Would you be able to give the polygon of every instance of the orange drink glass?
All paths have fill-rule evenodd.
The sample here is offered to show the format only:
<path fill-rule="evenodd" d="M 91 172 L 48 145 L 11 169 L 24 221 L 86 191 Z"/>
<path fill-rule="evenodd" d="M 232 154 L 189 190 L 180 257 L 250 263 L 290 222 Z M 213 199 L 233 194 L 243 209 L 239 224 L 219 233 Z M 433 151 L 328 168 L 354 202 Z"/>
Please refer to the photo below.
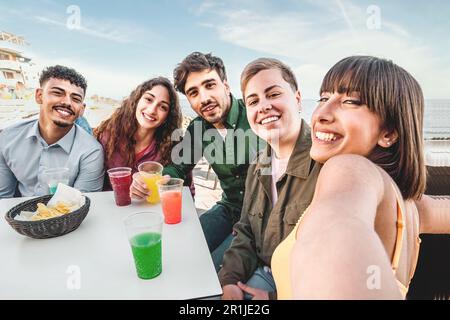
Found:
<path fill-rule="evenodd" d="M 163 167 L 160 163 L 151 161 L 147 161 L 140 164 L 138 168 L 140 175 L 143 179 L 146 184 L 149 191 L 150 191 L 150 195 L 146 199 L 148 203 L 155 204 L 160 203 L 160 199 L 157 185 L 157 181 L 161 180 Z"/>
<path fill-rule="evenodd" d="M 176 224 L 181 222 L 182 206 L 182 191 L 184 180 L 176 178 L 172 178 L 168 179 L 163 179 L 157 182 L 161 199 L 162 210 L 164 215 L 164 220 L 166 224 Z"/>

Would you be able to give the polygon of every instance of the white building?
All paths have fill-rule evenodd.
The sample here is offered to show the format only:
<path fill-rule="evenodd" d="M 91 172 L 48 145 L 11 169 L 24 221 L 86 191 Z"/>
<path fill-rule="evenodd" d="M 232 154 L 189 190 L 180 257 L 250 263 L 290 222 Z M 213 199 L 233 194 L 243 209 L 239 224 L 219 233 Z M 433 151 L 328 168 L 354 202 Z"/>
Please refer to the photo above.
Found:
<path fill-rule="evenodd" d="M 24 52 L 25 47 L 29 45 L 24 38 L 7 32 L 0 31 L 0 84 L 3 84 L 10 88 L 17 88 L 18 83 L 23 85 L 28 88 L 33 88 L 37 86 L 38 78 L 38 73 L 34 70 L 35 65 L 31 60 Z"/>

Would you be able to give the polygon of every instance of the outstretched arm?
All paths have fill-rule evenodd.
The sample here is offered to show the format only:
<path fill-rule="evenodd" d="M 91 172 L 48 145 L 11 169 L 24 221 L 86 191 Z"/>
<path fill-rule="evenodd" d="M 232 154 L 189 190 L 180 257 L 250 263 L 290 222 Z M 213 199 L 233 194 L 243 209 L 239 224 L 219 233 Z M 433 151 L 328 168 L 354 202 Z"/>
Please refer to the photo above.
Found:
<path fill-rule="evenodd" d="M 450 196 L 430 196 L 424 195 L 421 199 L 415 202 L 419 213 L 420 229 L 420 233 L 437 234 L 450 234 Z"/>
<path fill-rule="evenodd" d="M 297 240 L 291 255 L 291 275 L 294 298 L 301 299 L 401 299 L 385 248 L 375 230 L 374 225 L 378 206 L 385 196 L 385 190 L 393 190 L 386 187 L 387 180 L 376 166 L 365 158 L 353 155 L 341 155 L 328 160 L 320 173 L 313 200 L 299 227 Z"/>

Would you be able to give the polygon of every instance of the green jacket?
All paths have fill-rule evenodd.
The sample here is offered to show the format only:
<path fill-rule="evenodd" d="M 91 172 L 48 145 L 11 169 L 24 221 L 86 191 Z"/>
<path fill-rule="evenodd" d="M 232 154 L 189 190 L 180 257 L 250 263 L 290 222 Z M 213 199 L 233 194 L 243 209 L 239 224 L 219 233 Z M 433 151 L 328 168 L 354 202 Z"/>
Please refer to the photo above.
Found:
<path fill-rule="evenodd" d="M 187 129 L 181 143 L 174 147 L 174 151 L 178 156 L 175 161 L 176 164 L 171 165 L 164 168 L 163 173 L 175 177 L 184 179 L 188 173 L 192 170 L 200 159 L 204 156 L 218 177 L 223 193 L 220 203 L 236 209 L 241 209 L 245 190 L 245 182 L 249 165 L 251 161 L 255 159 L 258 152 L 266 146 L 265 142 L 257 137 L 253 132 L 250 127 L 247 119 L 245 106 L 242 100 L 238 100 L 231 96 L 231 107 L 226 119 L 225 124 L 227 131 L 225 142 L 213 125 L 199 117 L 192 120 Z M 238 216 L 232 218 L 234 224 L 239 220 Z"/>
<path fill-rule="evenodd" d="M 311 138 L 311 129 L 303 119 L 300 133 L 284 174 L 277 183 L 277 187 L 279 198 L 274 208 L 272 204 L 271 183 L 271 150 L 269 146 L 258 158 L 258 163 L 250 165 L 246 182 L 246 191 L 240 220 L 234 227 L 236 235 L 229 249 L 225 252 L 223 266 L 219 273 L 219 279 L 222 286 L 229 284 L 235 284 L 239 281 L 247 282 L 258 266 L 270 266 L 272 254 L 280 242 L 285 239 L 295 226 L 299 218 L 312 201 L 316 183 L 321 165 L 310 158 Z"/>

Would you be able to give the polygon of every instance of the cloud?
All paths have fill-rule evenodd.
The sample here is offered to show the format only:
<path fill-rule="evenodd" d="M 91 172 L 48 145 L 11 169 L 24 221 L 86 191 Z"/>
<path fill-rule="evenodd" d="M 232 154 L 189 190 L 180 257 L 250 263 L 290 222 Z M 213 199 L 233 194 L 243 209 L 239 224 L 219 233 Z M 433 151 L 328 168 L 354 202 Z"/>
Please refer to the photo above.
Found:
<path fill-rule="evenodd" d="M 354 32 L 354 27 L 352 22 L 347 13 L 347 11 L 345 7 L 341 1 L 340 0 L 336 0 L 336 2 L 345 21 L 351 31 Z"/>
<path fill-rule="evenodd" d="M 206 12 L 214 9 L 218 7 L 219 6 L 223 6 L 223 2 L 218 1 L 214 0 L 204 0 L 199 6 L 195 8 L 195 13 L 199 15 L 200 15 Z"/>
<path fill-rule="evenodd" d="M 96 64 L 92 64 L 74 57 L 62 57 L 51 59 L 46 58 L 35 53 L 33 61 L 37 64 L 36 69 L 40 71 L 46 67 L 59 64 L 73 68 L 85 77 L 88 83 L 87 96 L 91 96 L 95 94 L 116 99 L 121 99 L 129 94 L 137 85 L 151 77 L 159 75 L 159 74 L 149 74 L 145 71 L 133 73 L 126 69 L 121 69 L 118 65 L 113 68 L 105 66 L 100 66 Z"/>
<path fill-rule="evenodd" d="M 124 44 L 125 43 L 131 43 L 136 41 L 138 35 L 143 34 L 148 32 L 136 26 L 131 25 L 127 25 L 122 21 L 120 22 L 112 20 L 103 20 L 87 18 L 82 17 L 79 29 L 69 29 L 66 22 L 61 18 L 53 18 L 42 16 L 34 16 L 35 20 L 40 23 L 56 26 L 72 31 L 76 31 L 90 36 Z"/>
<path fill-rule="evenodd" d="M 161 71 L 160 66 L 149 68 L 147 60 L 139 62 L 140 68 L 130 71 L 125 64 L 118 63 L 114 65 L 98 63 L 89 63 L 79 51 L 55 52 L 54 48 L 44 48 L 47 50 L 26 47 L 27 56 L 31 57 L 37 71 L 41 71 L 44 67 L 57 64 L 65 65 L 74 68 L 84 75 L 88 81 L 88 95 L 97 94 L 111 98 L 120 99 L 127 95 L 140 83 L 150 77 L 163 74 L 163 71 L 156 74 L 149 74 L 148 70 Z M 66 21 L 70 14 L 65 15 L 65 10 L 34 10 L 29 7 L 20 10 L 13 8 L 7 8 L 0 10 L 0 19 L 6 15 L 18 23 L 26 23 L 34 27 L 41 28 L 45 25 L 63 32 L 77 32 L 84 35 L 120 44 L 138 43 L 141 48 L 151 46 L 141 42 L 146 38 L 159 39 L 159 35 L 153 34 L 153 31 L 144 29 L 130 20 L 120 20 L 108 18 L 102 18 L 94 19 L 81 12 L 81 29 L 68 30 Z M 48 58 L 50 53 L 53 58 Z M 49 0 L 49 4 L 54 2 Z M 62 12 L 62 14 L 55 13 Z"/>
<path fill-rule="evenodd" d="M 290 56 L 292 52 L 292 46 L 298 47 L 301 41 L 308 37 L 307 32 L 309 28 L 308 24 L 305 19 L 299 18 L 299 16 L 293 14 L 273 15 L 259 15 L 249 10 L 239 10 L 237 11 L 230 11 L 223 13 L 223 24 L 216 24 L 215 27 L 221 39 L 227 42 L 251 49 L 274 54 L 286 56 Z"/>
<path fill-rule="evenodd" d="M 33 18 L 35 18 L 37 22 L 46 24 L 51 25 L 59 26 L 62 27 L 66 27 L 66 24 L 62 23 L 62 22 L 51 19 L 46 17 L 40 16 L 36 16 Z"/>
<path fill-rule="evenodd" d="M 386 21 L 383 22 L 383 27 L 384 27 L 391 31 L 392 33 L 404 38 L 410 38 L 411 36 L 407 30 L 400 26 L 394 23 Z"/>
<path fill-rule="evenodd" d="M 450 68 L 446 59 L 433 44 L 427 44 L 426 40 L 413 37 L 399 24 L 390 21 L 382 16 L 380 28 L 371 30 L 365 25 L 369 16 L 365 8 L 359 7 L 348 1 L 336 1 L 333 6 L 329 1 L 311 2 L 310 10 L 279 10 L 271 12 L 266 10 L 247 9 L 242 7 L 231 7 L 220 12 L 209 12 L 204 14 L 213 15 L 215 23 L 211 25 L 222 40 L 228 43 L 264 53 L 278 56 L 282 59 L 287 58 L 291 61 L 297 61 L 291 67 L 296 70 L 303 71 L 304 75 L 310 78 L 304 80 L 318 84 L 316 72 L 323 73 L 341 58 L 357 54 L 372 55 L 391 59 L 412 73 L 419 80 L 427 97 L 448 97 L 450 85 Z M 315 90 L 309 89 L 304 91 L 307 96 L 317 97 L 318 86 Z M 435 85 L 438 78 L 439 86 Z"/>
<path fill-rule="evenodd" d="M 73 15 L 73 11 L 64 15 L 55 14 L 55 11 L 47 11 L 43 14 L 38 15 L 34 14 L 31 8 L 18 9 L 10 8 L 2 8 L 0 11 L 0 19 L 22 19 L 24 20 L 56 27 L 69 31 L 78 32 L 85 35 L 114 42 L 121 44 L 134 43 L 139 43 L 143 37 L 158 37 L 156 34 L 137 25 L 128 21 L 114 19 L 94 18 L 85 15 L 81 11 L 80 20 L 80 27 L 77 29 L 69 29 L 68 22 Z M 50 4 L 54 1 L 48 1 Z"/>

